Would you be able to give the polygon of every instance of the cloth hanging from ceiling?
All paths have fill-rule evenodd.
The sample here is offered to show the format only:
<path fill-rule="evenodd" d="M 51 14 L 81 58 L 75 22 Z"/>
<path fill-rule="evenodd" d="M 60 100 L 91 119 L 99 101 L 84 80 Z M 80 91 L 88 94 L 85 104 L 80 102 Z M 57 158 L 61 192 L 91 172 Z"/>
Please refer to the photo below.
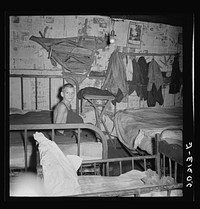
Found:
<path fill-rule="evenodd" d="M 50 59 L 53 66 L 57 66 L 57 63 L 61 65 L 63 69 L 69 72 L 78 73 L 87 73 L 91 68 L 91 66 L 94 60 L 94 55 L 96 50 L 105 48 L 107 45 L 107 40 L 100 37 L 86 36 L 63 38 L 48 38 L 32 36 L 29 39 L 39 44 L 45 49 L 47 50 L 48 54 L 48 58 Z"/>
<path fill-rule="evenodd" d="M 118 102 L 121 102 L 121 101 L 128 93 L 128 87 L 126 74 L 126 70 L 123 59 L 122 54 L 122 53 L 117 50 L 115 50 L 111 55 L 109 59 L 108 67 L 107 69 L 106 78 L 102 87 L 102 89 L 106 89 L 114 95 L 118 95 L 118 98 L 120 98 L 120 101 L 118 99 Z"/>

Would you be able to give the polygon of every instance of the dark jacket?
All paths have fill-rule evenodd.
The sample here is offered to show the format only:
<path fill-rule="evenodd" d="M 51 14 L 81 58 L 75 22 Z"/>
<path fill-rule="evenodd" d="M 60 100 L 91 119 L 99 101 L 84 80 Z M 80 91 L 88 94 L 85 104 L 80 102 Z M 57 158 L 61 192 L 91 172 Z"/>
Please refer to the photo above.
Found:
<path fill-rule="evenodd" d="M 148 76 L 148 66 L 144 57 L 142 56 L 138 59 L 138 63 L 140 68 L 140 73 L 142 77 L 141 82 L 142 86 L 141 84 L 140 94 L 140 98 L 143 99 L 144 97 L 144 100 L 147 100 L 147 89 L 148 79 L 149 81 Z"/>
<path fill-rule="evenodd" d="M 124 98 L 128 93 L 128 88 L 126 74 L 126 69 L 123 60 L 121 52 L 118 52 L 116 49 L 111 55 L 110 59 L 109 60 L 107 71 L 106 78 L 102 87 L 103 90 L 107 89 L 110 92 L 114 95 L 116 96 L 118 94 L 119 90 L 119 88 L 122 93 Z"/>
<path fill-rule="evenodd" d="M 172 65 L 172 69 L 171 80 L 169 91 L 170 94 L 175 94 L 179 92 L 180 91 L 181 83 L 181 74 L 179 66 L 178 55 L 176 55 L 174 59 L 174 61 Z"/>
<path fill-rule="evenodd" d="M 142 79 L 143 79 L 140 71 L 140 67 L 138 63 L 137 63 L 135 59 L 133 59 L 132 62 L 132 67 L 133 71 L 132 76 L 132 80 L 130 81 L 128 81 L 129 91 L 129 95 L 133 93 L 132 92 L 136 91 L 138 97 L 139 95 L 140 97 L 140 87 L 143 81 Z"/>
<path fill-rule="evenodd" d="M 160 68 L 157 62 L 154 59 L 149 63 L 148 68 L 148 77 L 149 79 L 147 88 L 148 94 L 147 103 L 148 107 L 156 106 L 155 105 L 157 101 L 161 106 L 163 104 L 164 100 L 162 94 L 162 88 L 163 80 L 162 73 L 160 70 Z"/>

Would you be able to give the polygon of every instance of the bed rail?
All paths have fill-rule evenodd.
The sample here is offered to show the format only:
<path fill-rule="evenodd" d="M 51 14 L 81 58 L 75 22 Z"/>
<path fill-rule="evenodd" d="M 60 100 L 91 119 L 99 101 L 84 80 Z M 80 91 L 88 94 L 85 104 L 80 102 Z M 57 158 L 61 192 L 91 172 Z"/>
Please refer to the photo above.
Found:
<path fill-rule="evenodd" d="M 175 182 L 183 182 L 183 164 L 173 158 L 170 153 L 166 153 L 166 151 L 161 148 L 163 147 L 159 146 L 160 141 L 161 142 L 163 134 L 166 131 L 172 131 L 176 130 L 178 131 L 182 131 L 182 129 L 164 129 L 160 134 L 156 134 L 157 147 L 158 159 L 157 157 L 158 161 L 157 160 L 158 165 L 156 166 L 161 167 L 158 169 L 158 173 L 161 178 L 162 175 L 166 176 L 167 175 L 174 178 Z"/>
<path fill-rule="evenodd" d="M 154 185 L 142 187 L 131 189 L 120 190 L 114 191 L 109 191 L 93 193 L 89 193 L 83 194 L 73 195 L 73 197 L 133 197 L 131 196 L 140 197 L 142 193 L 143 194 L 149 193 L 153 191 L 167 191 L 167 196 L 170 196 L 171 191 L 177 189 L 181 189 L 183 188 L 183 184 L 181 183 L 177 184 L 169 185 Z"/>
<path fill-rule="evenodd" d="M 103 159 L 107 159 L 108 155 L 108 147 L 107 140 L 105 136 L 101 130 L 95 126 L 91 124 L 85 124 L 82 123 L 78 124 L 26 124 L 10 125 L 10 131 L 23 131 L 24 133 L 24 142 L 25 162 L 25 171 L 27 171 L 27 141 L 28 137 L 27 132 L 35 130 L 35 131 L 46 130 L 51 130 L 52 136 L 52 141 L 55 141 L 55 130 L 75 129 L 78 130 L 77 143 L 78 148 L 77 151 L 77 155 L 80 156 L 80 150 L 81 136 L 80 138 L 81 129 L 89 129 L 93 131 L 100 137 L 100 141 L 102 142 L 102 157 Z"/>
<path fill-rule="evenodd" d="M 85 166 L 87 167 L 89 165 L 93 165 L 94 170 L 94 174 L 92 175 L 112 176 L 114 175 L 110 175 L 110 167 L 112 163 L 115 163 L 115 165 L 118 165 L 120 171 L 117 175 L 117 176 L 122 174 L 133 169 L 134 169 L 135 162 L 139 160 L 142 160 L 144 164 L 144 168 L 145 172 L 147 170 L 146 161 L 149 160 L 154 159 L 155 161 L 155 167 L 160 161 L 157 162 L 158 157 L 160 157 L 159 152 L 158 155 L 144 156 L 138 156 L 122 158 L 105 159 L 101 160 L 93 160 L 85 162 L 83 161 L 81 166 L 78 172 L 78 175 L 85 175 L 83 171 Z M 158 185 L 144 185 L 144 187 L 140 187 L 131 189 L 116 190 L 110 191 L 91 193 L 90 193 L 75 195 L 73 196 L 90 197 L 94 196 L 101 197 L 111 197 L 116 196 L 120 197 L 127 196 L 134 196 L 138 197 L 142 195 L 143 194 L 153 192 L 151 191 L 158 192 L 163 191 L 167 191 L 167 196 L 170 196 L 172 190 L 182 189 L 183 188 L 183 184 L 184 183 L 180 182 L 179 183 L 175 180 L 176 181 L 172 184 Z M 128 170 L 123 170 L 122 166 L 125 161 L 130 163 L 129 166 Z M 102 169 L 106 169 L 102 171 L 104 172 L 99 173 L 100 164 Z M 156 169 L 157 173 L 158 173 L 161 168 L 159 165 Z M 162 173 L 162 176 L 159 176 L 160 178 L 165 175 L 166 177 L 167 173 Z M 172 167 L 170 167 L 170 171 L 172 172 Z M 127 166 L 127 163 L 123 165 Z"/>
<path fill-rule="evenodd" d="M 135 169 L 135 165 L 137 161 L 140 161 L 140 164 L 143 164 L 143 167 L 145 171 L 149 168 L 148 167 L 147 165 L 149 160 L 153 160 L 156 161 L 157 159 L 157 155 L 155 154 L 156 155 L 142 156 L 127 157 L 117 158 L 103 159 L 83 161 L 78 171 L 79 176 L 80 175 L 84 175 L 85 173 L 85 167 L 87 171 L 87 167 L 92 168 L 93 175 L 113 176 L 113 175 L 110 169 L 111 169 L 111 165 L 112 167 L 115 162 L 115 168 L 116 166 L 120 169 L 116 170 L 114 175 L 120 175 L 126 172 L 127 172 L 127 167 L 129 171 L 130 170 Z M 89 173 L 85 174 L 88 175 L 88 174 Z M 117 162 L 117 166 L 116 164 Z"/>
<path fill-rule="evenodd" d="M 159 185 L 147 185 L 143 187 L 138 188 L 113 191 L 82 194 L 76 195 L 74 196 L 84 196 L 82 197 L 91 196 L 105 197 L 114 196 L 139 196 L 142 194 L 148 193 L 154 191 L 167 191 L 167 196 L 170 196 L 172 190 L 179 189 L 183 190 L 183 179 L 178 180 L 178 176 L 182 175 L 182 169 L 181 165 L 177 163 L 177 162 L 166 155 L 159 149 L 159 145 L 161 137 L 160 138 L 161 134 L 156 134 L 156 153 L 155 155 L 143 156 L 137 156 L 122 158 L 109 159 L 97 160 L 93 160 L 85 162 L 83 161 L 81 166 L 78 172 L 79 175 L 85 175 L 83 171 L 84 171 L 84 167 L 89 165 L 93 165 L 94 170 L 94 174 L 92 175 L 97 175 L 110 176 L 110 165 L 113 163 L 119 163 L 117 164 L 119 167 L 119 171 L 118 175 L 122 175 L 121 174 L 127 172 L 127 170 L 124 172 L 122 167 L 124 161 L 130 162 L 129 170 L 134 169 L 135 162 L 139 160 L 142 160 L 144 165 L 144 169 L 146 172 L 147 168 L 147 160 L 154 159 L 155 161 L 155 167 L 160 179 L 164 176 L 169 176 L 173 178 L 175 183 L 171 184 Z M 165 163 L 166 159 L 167 159 L 169 163 Z M 177 170 L 178 166 L 180 166 L 180 170 Z M 100 168 L 104 170 L 100 173 Z M 168 172 L 165 172 L 167 168 Z M 171 165 L 173 164 L 174 166 Z M 102 167 L 99 166 L 101 165 Z"/>

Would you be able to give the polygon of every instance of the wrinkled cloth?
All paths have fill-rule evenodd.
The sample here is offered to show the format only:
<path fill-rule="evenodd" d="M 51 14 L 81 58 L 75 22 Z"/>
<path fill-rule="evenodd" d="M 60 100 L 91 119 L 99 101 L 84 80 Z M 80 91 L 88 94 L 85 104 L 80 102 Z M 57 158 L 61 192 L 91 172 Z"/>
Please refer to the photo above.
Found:
<path fill-rule="evenodd" d="M 59 148 L 56 144 L 56 143 L 46 138 L 42 133 L 38 132 L 37 132 L 33 135 L 35 140 L 39 143 L 40 163 L 42 165 L 44 181 L 44 186 L 47 196 L 63 196 L 76 194 L 80 192 L 80 185 L 79 185 L 76 172 L 80 166 L 82 162 L 82 158 L 79 157 L 75 155 L 71 155 L 65 156 L 64 154 Z"/>
<path fill-rule="evenodd" d="M 134 109 L 130 109 L 120 110 L 115 114 L 114 121 L 117 136 L 121 143 L 130 150 L 134 151 L 137 146 L 143 150 L 148 152 L 149 154 L 153 153 L 152 147 L 155 147 L 153 143 L 154 141 L 148 139 L 155 138 L 155 133 L 161 133 L 165 129 L 182 129 L 183 125 L 183 112 L 182 107 L 177 107 L 173 108 L 167 107 L 160 108 L 150 107 L 151 108 Z M 145 146 L 143 147 L 141 146 L 141 142 Z M 149 147 L 149 141 L 152 144 Z"/>
<path fill-rule="evenodd" d="M 142 181 L 147 185 L 173 185 L 174 183 L 174 179 L 172 177 L 168 176 L 162 176 L 161 179 L 160 179 L 158 174 L 154 171 L 150 169 L 147 169 L 146 173 L 145 171 L 146 176 L 142 178 Z"/>
<path fill-rule="evenodd" d="M 80 185 L 81 185 L 81 194 L 93 193 L 115 191 L 131 189 L 141 187 L 145 185 L 141 179 L 145 177 L 146 177 L 146 175 L 144 171 L 134 170 L 135 169 L 132 170 L 122 174 L 119 176 L 104 176 L 92 175 L 80 176 L 78 177 Z"/>
<path fill-rule="evenodd" d="M 94 54 L 95 50 L 102 49 L 106 47 L 107 43 L 107 39 L 104 39 L 100 37 L 88 36 L 84 37 L 80 36 L 80 37 L 57 38 L 49 38 L 32 36 L 31 35 L 30 40 L 35 42 L 42 46 L 45 50 L 46 49 L 49 54 L 50 61 L 53 66 L 57 66 L 57 63 L 61 65 L 63 69 L 74 73 L 83 73 L 88 72 L 91 68 L 91 66 L 94 61 Z"/>
<path fill-rule="evenodd" d="M 138 63 L 137 63 L 135 59 L 133 59 L 132 62 L 133 73 L 132 74 L 132 81 L 128 81 L 129 91 L 129 96 L 132 92 L 136 91 L 137 96 L 140 96 L 140 85 L 141 85 L 143 81 L 142 82 L 142 77 L 140 71 L 140 67 Z"/>
<path fill-rule="evenodd" d="M 81 116 L 74 112 L 72 111 L 74 110 L 70 109 L 69 108 L 67 116 L 67 120 L 66 123 L 84 123 L 83 118 Z"/>
<path fill-rule="evenodd" d="M 149 64 L 148 69 L 148 75 L 149 81 L 147 87 L 147 91 L 151 91 L 152 90 L 153 82 L 155 85 L 157 90 L 159 90 L 160 86 L 162 86 L 163 82 L 163 80 L 162 73 L 158 64 L 153 58 L 152 60 Z"/>
<path fill-rule="evenodd" d="M 165 102 L 164 101 L 162 93 L 162 89 L 161 85 L 157 91 L 157 89 L 154 83 L 153 83 L 151 91 L 148 91 L 147 94 L 147 103 L 148 107 L 154 107 L 156 104 L 156 102 L 160 103 L 158 104 L 161 105 Z"/>
<path fill-rule="evenodd" d="M 103 90 L 107 89 L 110 92 L 115 95 L 118 93 L 118 89 L 120 89 L 123 94 L 123 98 L 124 97 L 128 94 L 128 87 L 127 83 L 126 70 L 123 60 L 121 52 L 120 52 L 117 50 L 115 50 L 111 55 L 109 59 L 108 67 L 107 69 L 106 78 L 102 87 Z"/>

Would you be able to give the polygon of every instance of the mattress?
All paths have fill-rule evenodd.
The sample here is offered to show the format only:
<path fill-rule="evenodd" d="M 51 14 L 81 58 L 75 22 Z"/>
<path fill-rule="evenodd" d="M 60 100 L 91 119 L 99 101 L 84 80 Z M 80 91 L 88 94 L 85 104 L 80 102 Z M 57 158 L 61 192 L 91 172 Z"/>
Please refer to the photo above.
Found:
<path fill-rule="evenodd" d="M 161 132 L 166 129 L 183 129 L 182 108 L 180 107 L 167 108 L 153 107 L 150 108 L 144 108 L 136 110 L 134 109 L 127 109 L 119 111 L 116 113 L 114 121 L 117 135 L 120 141 L 124 144 L 126 148 L 133 151 L 138 147 L 143 150 L 152 155 L 155 151 L 154 149 L 155 139 L 155 135 Z"/>
<path fill-rule="evenodd" d="M 82 142 L 80 145 L 80 157 L 84 160 L 91 160 L 102 159 L 102 143 L 98 142 Z M 22 146 L 11 146 L 10 149 L 10 168 L 24 168 L 25 164 L 25 158 L 24 147 Z M 36 147 L 28 144 L 27 149 L 27 156 L 28 168 L 34 168 L 36 165 L 37 160 L 36 159 Z M 77 144 L 58 144 L 58 146 L 62 152 L 66 155 L 77 155 Z"/>
<path fill-rule="evenodd" d="M 52 111 L 46 110 L 35 110 L 37 111 L 20 110 L 16 108 L 10 108 L 10 125 L 15 124 L 52 124 Z M 88 129 L 83 129 L 81 133 L 81 155 L 84 160 L 97 159 L 102 159 L 102 144 L 96 142 L 96 137 L 93 131 Z M 23 168 L 25 164 L 24 143 L 24 135 L 23 131 L 10 131 L 10 137 L 9 141 L 10 149 L 10 167 L 16 167 Z M 64 153 L 65 154 L 77 154 L 77 148 L 75 139 L 73 135 L 73 130 L 65 130 L 65 135 L 55 135 L 55 141 Z M 33 138 L 34 130 L 32 130 L 27 132 L 27 157 L 28 167 L 34 167 L 36 164 L 36 149 L 35 142 Z M 51 130 L 41 131 L 47 138 L 51 138 Z"/>
<path fill-rule="evenodd" d="M 53 122 L 52 117 L 53 112 L 48 110 L 29 111 L 24 110 L 20 110 L 16 109 L 16 110 L 11 109 L 10 111 L 10 115 L 9 120 L 10 118 L 10 124 L 51 124 Z"/>

